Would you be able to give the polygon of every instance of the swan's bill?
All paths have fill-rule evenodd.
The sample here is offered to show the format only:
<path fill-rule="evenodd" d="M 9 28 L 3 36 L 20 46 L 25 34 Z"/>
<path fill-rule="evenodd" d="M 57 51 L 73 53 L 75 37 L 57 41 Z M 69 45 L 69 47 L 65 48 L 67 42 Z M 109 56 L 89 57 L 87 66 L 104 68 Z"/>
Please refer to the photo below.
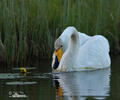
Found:
<path fill-rule="evenodd" d="M 62 56 L 63 53 L 62 48 L 57 49 L 59 50 L 55 50 L 55 57 L 56 55 L 59 63 Z"/>
<path fill-rule="evenodd" d="M 53 68 L 56 69 L 58 68 L 59 64 L 60 61 L 63 54 L 62 48 L 57 49 L 59 50 L 55 50 L 54 54 L 55 52 L 55 60 Z"/>

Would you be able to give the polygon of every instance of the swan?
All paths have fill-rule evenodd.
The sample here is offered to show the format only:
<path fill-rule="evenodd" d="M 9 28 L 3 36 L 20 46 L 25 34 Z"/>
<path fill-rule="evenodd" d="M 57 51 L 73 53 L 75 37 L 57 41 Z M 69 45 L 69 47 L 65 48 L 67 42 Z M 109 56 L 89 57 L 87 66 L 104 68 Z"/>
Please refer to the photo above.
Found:
<path fill-rule="evenodd" d="M 110 67 L 111 62 L 109 54 L 110 49 L 108 41 L 105 37 L 101 35 L 89 36 L 83 33 L 79 32 L 78 32 L 76 28 L 72 26 L 68 26 L 70 27 L 67 27 L 54 43 L 55 52 L 53 54 L 52 67 L 53 71 L 61 72 L 63 71 L 67 72 L 68 71 L 75 71 L 86 70 L 101 69 L 105 68 Z"/>

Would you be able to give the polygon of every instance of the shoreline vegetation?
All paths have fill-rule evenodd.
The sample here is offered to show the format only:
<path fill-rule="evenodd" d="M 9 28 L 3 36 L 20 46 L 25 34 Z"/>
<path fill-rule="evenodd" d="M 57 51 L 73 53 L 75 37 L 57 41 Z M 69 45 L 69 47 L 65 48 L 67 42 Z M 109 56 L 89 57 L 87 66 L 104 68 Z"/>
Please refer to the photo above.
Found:
<path fill-rule="evenodd" d="M 111 49 L 111 54 L 113 55 L 117 54 L 116 55 L 120 53 L 120 0 L 51 0 L 0 0 L 0 60 L 1 62 L 5 62 L 9 64 L 14 63 L 12 62 L 17 63 L 21 62 L 23 65 L 24 63 L 33 61 L 33 59 L 37 59 L 39 60 L 42 58 L 51 58 L 54 49 L 53 48 L 54 42 L 56 38 L 60 35 L 67 26 L 74 26 L 76 27 L 78 31 L 85 33 L 89 35 L 93 35 L 100 34 L 105 36 L 109 41 Z"/>

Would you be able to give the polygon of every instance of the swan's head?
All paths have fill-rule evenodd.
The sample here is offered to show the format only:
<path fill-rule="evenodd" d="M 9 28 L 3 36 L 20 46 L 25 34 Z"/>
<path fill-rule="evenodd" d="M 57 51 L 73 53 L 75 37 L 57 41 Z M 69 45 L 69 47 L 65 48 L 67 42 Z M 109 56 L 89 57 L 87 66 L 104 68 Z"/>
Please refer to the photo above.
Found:
<path fill-rule="evenodd" d="M 68 27 L 68 29 L 67 27 L 55 42 L 54 46 L 55 50 L 53 54 L 53 58 L 52 65 L 53 70 L 57 70 L 57 69 L 59 66 L 60 61 L 62 61 L 61 58 L 66 51 L 68 47 L 70 40 L 71 35 L 72 35 L 73 38 L 75 36 L 71 34 L 75 33 L 76 34 L 77 34 L 77 30 L 73 27 Z"/>
<path fill-rule="evenodd" d="M 61 41 L 60 38 L 58 38 L 55 43 L 54 46 L 55 50 L 53 54 L 53 55 L 52 67 L 55 71 L 58 67 L 63 54 L 63 46 Z"/>

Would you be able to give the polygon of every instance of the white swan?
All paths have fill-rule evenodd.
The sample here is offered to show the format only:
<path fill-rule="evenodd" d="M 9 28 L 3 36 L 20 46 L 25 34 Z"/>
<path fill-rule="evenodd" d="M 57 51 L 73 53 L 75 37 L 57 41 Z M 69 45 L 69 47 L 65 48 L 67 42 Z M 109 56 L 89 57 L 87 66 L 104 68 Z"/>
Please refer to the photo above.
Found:
<path fill-rule="evenodd" d="M 109 54 L 109 45 L 108 40 L 104 37 L 100 35 L 90 36 L 87 35 L 83 33 L 78 32 L 74 27 L 67 27 L 60 36 L 55 42 L 54 49 L 55 47 L 55 51 L 53 55 L 52 68 L 56 71 L 79 71 L 85 69 L 99 69 L 103 68 L 110 67 L 111 62 Z"/>

